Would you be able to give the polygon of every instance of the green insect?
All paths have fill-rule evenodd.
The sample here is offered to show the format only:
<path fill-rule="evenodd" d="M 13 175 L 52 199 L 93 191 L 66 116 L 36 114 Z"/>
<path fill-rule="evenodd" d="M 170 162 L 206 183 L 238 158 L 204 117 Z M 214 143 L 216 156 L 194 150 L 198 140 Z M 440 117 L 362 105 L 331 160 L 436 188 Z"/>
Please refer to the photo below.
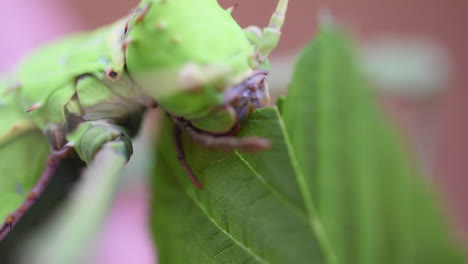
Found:
<path fill-rule="evenodd" d="M 41 48 L 20 65 L 15 73 L 14 81 L 0 81 L 0 171 L 7 175 L 0 186 L 0 204 L 4 205 L 0 211 L 0 219 L 6 219 L 0 230 L 0 241 L 43 191 L 59 162 L 70 154 L 75 152 L 85 163 L 90 163 L 103 146 L 111 142 L 114 150 L 129 159 L 132 154 L 131 138 L 138 129 L 144 111 L 148 108 L 159 106 L 173 118 L 175 126 L 174 139 L 178 158 L 195 186 L 201 189 L 201 185 L 186 162 L 180 139 L 181 133 L 185 133 L 193 140 L 209 148 L 238 149 L 245 151 L 258 151 L 269 147 L 269 141 L 256 137 L 234 137 L 243 121 L 251 111 L 266 104 L 269 99 L 266 77 L 268 68 L 267 56 L 277 45 L 289 0 L 280 0 L 268 26 L 262 30 L 253 26 L 242 30 L 231 15 L 231 9 L 226 10 L 220 7 L 216 0 L 143 0 L 130 15 L 114 23 L 91 32 L 73 35 Z"/>

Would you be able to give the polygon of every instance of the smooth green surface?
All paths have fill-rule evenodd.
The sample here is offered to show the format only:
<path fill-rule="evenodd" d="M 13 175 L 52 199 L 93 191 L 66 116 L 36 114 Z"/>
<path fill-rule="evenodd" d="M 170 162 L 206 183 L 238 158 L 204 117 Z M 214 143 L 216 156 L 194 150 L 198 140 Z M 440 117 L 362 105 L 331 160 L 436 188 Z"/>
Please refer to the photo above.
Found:
<path fill-rule="evenodd" d="M 394 133 L 378 110 L 354 60 L 352 46 L 342 33 L 328 26 L 323 28 L 316 39 L 300 57 L 287 98 L 280 100 L 281 118 L 277 109 L 269 108 L 255 111 L 242 127 L 241 135 L 254 135 L 269 138 L 274 148 L 255 154 L 231 153 L 208 151 L 185 139 L 185 147 L 187 160 L 205 187 L 198 191 L 191 183 L 175 157 L 171 134 L 171 124 L 166 119 L 159 141 L 153 181 L 152 227 L 161 263 L 402 263 L 463 263 L 460 252 L 450 236 L 432 193 L 410 164 Z"/>
<path fill-rule="evenodd" d="M 355 61 L 353 48 L 346 36 L 338 30 L 326 25 L 313 42 L 304 52 L 297 63 L 294 76 L 286 100 L 283 104 L 283 115 L 287 129 L 301 169 L 307 177 L 307 186 L 311 194 L 319 216 L 324 226 L 328 237 L 340 263 L 462 263 L 451 239 L 446 234 L 445 222 L 433 197 L 410 163 L 410 157 L 405 153 L 394 133 L 381 115 Z"/>

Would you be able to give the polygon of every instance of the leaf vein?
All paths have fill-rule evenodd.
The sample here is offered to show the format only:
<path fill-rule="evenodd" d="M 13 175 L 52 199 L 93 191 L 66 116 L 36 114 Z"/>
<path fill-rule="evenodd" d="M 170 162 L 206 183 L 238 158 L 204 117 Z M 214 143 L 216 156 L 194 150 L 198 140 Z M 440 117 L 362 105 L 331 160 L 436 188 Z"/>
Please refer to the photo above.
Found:
<path fill-rule="evenodd" d="M 270 263 L 257 254 L 250 248 L 246 246 L 240 241 L 236 239 L 233 235 L 229 233 L 220 226 L 209 214 L 206 210 L 203 205 L 200 204 L 198 200 L 192 196 L 188 190 L 184 188 L 185 191 L 188 196 L 194 203 L 218 229 L 228 237 L 241 248 L 248 253 L 255 259 L 260 263 L 266 264 Z"/>

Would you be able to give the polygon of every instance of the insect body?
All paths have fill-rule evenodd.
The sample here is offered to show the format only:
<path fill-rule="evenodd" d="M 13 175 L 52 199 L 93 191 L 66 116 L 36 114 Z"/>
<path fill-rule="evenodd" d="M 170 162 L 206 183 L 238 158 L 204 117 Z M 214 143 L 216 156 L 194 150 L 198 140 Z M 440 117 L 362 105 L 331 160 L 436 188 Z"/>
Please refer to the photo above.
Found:
<path fill-rule="evenodd" d="M 178 157 L 196 187 L 202 187 L 186 163 L 179 136 L 183 131 L 192 139 L 208 147 L 254 151 L 269 147 L 267 140 L 255 137 L 239 138 L 234 137 L 242 122 L 251 111 L 264 105 L 268 100 L 268 88 L 265 79 L 268 67 L 267 58 L 278 42 L 288 0 L 280 0 L 268 27 L 262 30 L 254 26 L 242 30 L 231 16 L 230 11 L 222 9 L 215 0 L 144 0 L 129 16 L 95 31 L 72 36 L 42 48 L 31 56 L 18 68 L 14 84 L 0 84 L 0 113 L 2 117 L 0 128 L 0 157 L 12 154 L 6 150 L 16 145 L 18 160 L 24 164 L 32 165 L 29 171 L 10 164 L 0 165 L 7 173 L 26 174 L 1 180 L 9 183 L 1 188 L 19 189 L 11 199 L 16 199 L 12 206 L 0 212 L 0 218 L 7 219 L 0 232 L 0 240 L 42 192 L 58 162 L 74 150 L 85 163 L 91 162 L 96 153 L 108 142 L 121 142 L 118 151 L 130 159 L 132 152 L 131 138 L 132 121 L 140 118 L 146 107 L 158 105 L 172 117 L 176 126 L 175 133 L 175 143 Z M 16 179 L 29 179 L 20 183 Z M 25 175 L 35 175 L 32 180 Z M 0 202 L 10 197 L 0 197 Z"/>

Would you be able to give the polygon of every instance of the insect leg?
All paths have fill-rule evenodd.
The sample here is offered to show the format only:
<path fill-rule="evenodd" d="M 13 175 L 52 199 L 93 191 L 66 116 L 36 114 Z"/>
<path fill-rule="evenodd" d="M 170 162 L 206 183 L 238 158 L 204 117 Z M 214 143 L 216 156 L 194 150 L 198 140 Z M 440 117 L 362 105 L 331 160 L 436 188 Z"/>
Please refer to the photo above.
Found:
<path fill-rule="evenodd" d="M 127 130 L 123 127 L 115 124 L 108 120 L 99 120 L 95 121 L 89 121 L 81 123 L 75 131 L 67 135 L 67 140 L 74 143 L 74 148 L 75 150 L 82 160 L 89 164 L 94 160 L 94 156 L 99 152 L 106 143 L 111 142 L 123 142 L 124 147 L 120 150 L 122 155 L 128 160 L 129 160 L 133 152 L 131 140 Z"/>
<path fill-rule="evenodd" d="M 22 204 L 17 211 L 8 216 L 6 220 L 0 229 L 0 241 L 6 236 L 13 227 L 22 217 L 29 208 L 35 203 L 37 199 L 43 192 L 47 186 L 55 172 L 60 162 L 64 159 L 70 154 L 73 149 L 71 145 L 65 145 L 62 149 L 52 152 L 47 159 L 46 167 L 35 186 L 34 186 L 25 200 Z"/>
<path fill-rule="evenodd" d="M 183 148 L 181 135 L 181 131 L 180 127 L 176 124 L 174 127 L 174 141 L 177 158 L 181 164 L 183 168 L 189 176 L 193 184 L 199 189 L 203 188 L 202 187 L 201 183 L 199 181 L 188 164 L 185 158 L 185 154 Z"/>
<path fill-rule="evenodd" d="M 270 148 L 271 144 L 268 140 L 260 137 L 252 136 L 243 137 L 239 138 L 231 135 L 215 135 L 204 132 L 199 130 L 195 128 L 188 122 L 182 119 L 177 118 L 173 118 L 178 125 L 181 130 L 186 133 L 188 137 L 192 139 L 195 142 L 207 148 L 212 149 L 218 149 L 222 150 L 231 151 L 237 149 L 246 152 L 254 152 L 264 150 Z"/>
<path fill-rule="evenodd" d="M 253 152 L 268 149 L 271 145 L 269 140 L 260 137 L 252 136 L 240 138 L 228 135 L 218 136 L 201 131 L 195 128 L 187 121 L 183 119 L 175 117 L 172 117 L 175 123 L 175 125 L 173 137 L 177 158 L 195 186 L 200 189 L 203 187 L 188 164 L 185 158 L 185 154 L 183 148 L 181 136 L 182 132 L 185 132 L 188 137 L 197 143 L 205 147 L 205 148 L 218 149 L 230 151 L 237 149 L 247 152 Z"/>

